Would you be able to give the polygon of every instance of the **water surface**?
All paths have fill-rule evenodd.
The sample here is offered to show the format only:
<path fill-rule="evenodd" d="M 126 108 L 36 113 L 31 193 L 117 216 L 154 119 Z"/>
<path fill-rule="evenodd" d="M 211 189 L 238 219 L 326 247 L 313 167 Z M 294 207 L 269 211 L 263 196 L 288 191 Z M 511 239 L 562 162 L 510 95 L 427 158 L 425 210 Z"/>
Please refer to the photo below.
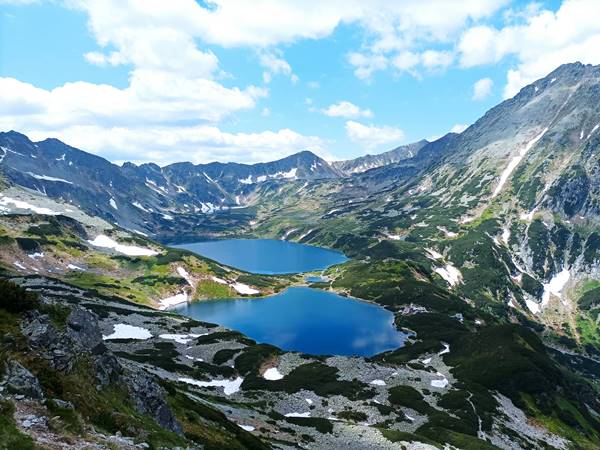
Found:
<path fill-rule="evenodd" d="M 230 266 L 246 271 L 259 274 L 284 274 L 306 272 L 324 269 L 332 265 L 345 262 L 347 258 L 340 252 L 328 249 L 280 240 L 268 239 L 229 239 L 225 240 L 208 241 L 174 245 L 173 247 L 183 248 Z"/>
<path fill-rule="evenodd" d="M 235 299 L 202 301 L 180 306 L 177 311 L 198 320 L 215 323 L 240 331 L 260 343 L 268 343 L 286 350 L 295 351 L 318 355 L 353 355 L 368 356 L 402 346 L 407 335 L 398 331 L 393 323 L 393 314 L 381 307 L 361 301 L 345 298 L 330 292 L 304 287 L 291 287 L 277 295 L 258 299 Z"/>

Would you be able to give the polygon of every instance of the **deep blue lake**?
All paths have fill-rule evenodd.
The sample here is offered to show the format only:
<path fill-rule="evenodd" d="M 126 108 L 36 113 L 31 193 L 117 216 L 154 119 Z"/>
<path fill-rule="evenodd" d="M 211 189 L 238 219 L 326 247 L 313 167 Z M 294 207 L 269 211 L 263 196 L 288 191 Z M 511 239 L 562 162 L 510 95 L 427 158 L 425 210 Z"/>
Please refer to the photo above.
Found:
<path fill-rule="evenodd" d="M 380 306 L 357 300 L 343 297 L 331 292 L 305 287 L 292 287 L 278 294 L 263 298 L 206 300 L 176 307 L 177 312 L 201 321 L 216 323 L 241 332 L 260 343 L 268 343 L 287 350 L 319 355 L 348 355 L 369 356 L 401 346 L 406 338 L 405 334 L 398 331 L 393 323 L 393 314 Z M 342 253 L 327 249 L 279 240 L 261 239 L 229 239 L 176 245 L 217 261 L 249 272 L 261 274 L 284 274 L 317 271 L 348 260 Z M 328 281 L 320 277 L 305 277 L 308 282 Z"/>
<path fill-rule="evenodd" d="M 240 331 L 260 343 L 268 343 L 286 350 L 295 351 L 318 355 L 352 355 L 369 356 L 401 346 L 406 338 L 405 334 L 398 331 L 393 323 L 393 314 L 379 306 L 356 300 L 345 298 L 330 292 L 304 287 L 291 287 L 279 294 L 265 298 L 216 300 L 202 301 L 176 307 L 177 312 L 195 319 L 219 324 Z"/>
<path fill-rule="evenodd" d="M 284 274 L 306 272 L 324 269 L 332 265 L 344 262 L 348 259 L 341 253 L 333 250 L 280 240 L 266 239 L 230 239 L 173 245 L 173 247 L 183 248 L 230 266 L 246 271 L 259 274 Z"/>

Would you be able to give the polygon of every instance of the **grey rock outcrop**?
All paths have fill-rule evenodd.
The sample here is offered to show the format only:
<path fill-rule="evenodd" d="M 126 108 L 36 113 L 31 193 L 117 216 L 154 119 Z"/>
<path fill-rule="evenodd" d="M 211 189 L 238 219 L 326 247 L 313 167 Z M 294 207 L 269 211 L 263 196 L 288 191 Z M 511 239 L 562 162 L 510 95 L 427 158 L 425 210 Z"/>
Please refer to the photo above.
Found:
<path fill-rule="evenodd" d="M 27 337 L 32 348 L 38 351 L 50 364 L 54 368 L 62 372 L 70 372 L 76 360 L 83 354 L 97 352 L 99 347 L 103 346 L 102 337 L 98 324 L 97 316 L 89 311 L 79 308 L 73 308 L 67 319 L 64 329 L 60 329 L 53 324 L 49 316 L 35 312 L 31 314 L 22 327 L 23 334 Z"/>
<path fill-rule="evenodd" d="M 131 369 L 123 378 L 127 386 L 133 405 L 138 412 L 151 415 L 156 421 L 162 427 L 179 434 L 183 433 L 182 427 L 176 419 L 172 411 L 166 401 L 166 392 L 155 380 L 151 375 L 140 369 Z"/>
<path fill-rule="evenodd" d="M 1 384 L 5 392 L 16 395 L 23 395 L 29 398 L 41 400 L 45 397 L 41 386 L 38 380 L 33 374 L 17 361 L 13 360 L 9 360 L 6 366 L 6 372 Z"/>

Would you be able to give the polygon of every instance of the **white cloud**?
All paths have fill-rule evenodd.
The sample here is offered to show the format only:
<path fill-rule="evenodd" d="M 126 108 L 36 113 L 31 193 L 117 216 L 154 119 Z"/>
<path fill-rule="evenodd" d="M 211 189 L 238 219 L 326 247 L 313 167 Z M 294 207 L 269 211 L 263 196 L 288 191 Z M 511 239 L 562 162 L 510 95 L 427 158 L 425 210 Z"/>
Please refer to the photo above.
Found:
<path fill-rule="evenodd" d="M 368 78 L 376 71 L 390 67 L 390 61 L 401 53 L 419 48 L 422 64 L 427 69 L 445 67 L 453 60 L 448 49 L 428 49 L 429 44 L 451 44 L 466 24 L 489 17 L 510 0 L 464 0 L 460 2 L 408 0 L 393 2 L 386 0 L 330 0 L 325 2 L 318 0 L 263 0 L 257 3 L 244 0 L 212 0 L 205 6 L 193 0 L 180 0 L 176 2 L 144 2 L 132 0 L 69 0 L 69 4 L 87 11 L 90 17 L 90 28 L 103 48 L 116 47 L 117 54 L 107 53 L 103 59 L 97 53 L 89 56 L 91 60 L 109 63 L 120 63 L 143 59 L 148 63 L 161 60 L 155 58 L 155 53 L 168 54 L 161 45 L 186 48 L 185 65 L 187 60 L 210 60 L 210 53 L 195 48 L 194 39 L 227 47 L 256 47 L 265 49 L 304 39 L 320 39 L 331 35 L 340 24 L 355 24 L 366 30 L 366 40 L 362 50 L 348 56 L 359 78 Z M 170 63 L 179 63 L 174 57 Z"/>
<path fill-rule="evenodd" d="M 451 128 L 450 132 L 459 134 L 466 130 L 468 127 L 468 125 L 464 124 L 456 124 Z"/>
<path fill-rule="evenodd" d="M 362 109 L 356 105 L 348 101 L 341 101 L 331 105 L 325 109 L 322 110 L 323 114 L 332 117 L 355 118 L 363 117 L 370 118 L 374 115 L 370 109 Z"/>
<path fill-rule="evenodd" d="M 105 66 L 109 65 L 114 66 L 124 64 L 127 62 L 121 53 L 117 52 L 111 52 L 108 54 L 94 51 L 92 52 L 88 52 L 84 54 L 84 58 L 91 64 L 99 66 Z"/>
<path fill-rule="evenodd" d="M 348 55 L 348 60 L 351 65 L 355 67 L 355 75 L 361 79 L 370 79 L 375 72 L 391 67 L 395 68 L 400 72 L 406 72 L 417 76 L 419 67 L 429 71 L 444 69 L 451 65 L 454 60 L 454 56 L 453 52 L 449 51 L 427 50 L 420 53 L 409 50 L 402 50 L 390 56 L 378 53 L 359 53 L 355 52 Z"/>
<path fill-rule="evenodd" d="M 544 76 L 558 66 L 564 63 L 579 61 L 583 63 L 596 64 L 600 63 L 600 54 L 597 50 L 600 46 L 600 23 L 597 19 L 600 15 L 600 3 L 596 0 L 564 0 L 556 12 L 535 8 L 529 8 L 520 15 L 520 23 L 507 25 L 501 28 L 495 28 L 488 26 L 475 26 L 466 31 L 461 38 L 458 47 L 462 67 L 470 67 L 494 63 L 507 56 L 514 55 L 518 61 L 515 67 L 507 72 L 507 83 L 504 90 L 504 96 L 509 97 L 517 93 L 520 88 Z"/>
<path fill-rule="evenodd" d="M 397 144 L 404 139 L 405 136 L 403 131 L 399 128 L 388 126 L 384 126 L 380 127 L 372 125 L 366 125 L 353 121 L 347 121 L 345 125 L 347 136 L 353 141 L 358 143 L 369 150 L 383 145 L 392 144 Z"/>
<path fill-rule="evenodd" d="M 389 64 L 388 59 L 386 56 L 379 54 L 365 53 L 353 52 L 348 55 L 348 62 L 355 67 L 354 73 L 357 78 L 364 79 L 370 79 L 373 74 L 377 71 L 383 70 L 387 68 Z"/>
<path fill-rule="evenodd" d="M 75 147 L 98 154 L 117 162 L 132 161 L 137 163 L 155 162 L 161 165 L 181 161 L 190 161 L 196 163 L 204 163 L 213 161 L 254 163 L 275 160 L 299 151 L 308 149 L 324 157 L 330 157 L 325 148 L 325 143 L 318 136 L 305 136 L 287 128 L 276 131 L 264 131 L 256 133 L 231 133 L 222 131 L 216 126 L 204 125 L 185 127 L 105 127 L 93 126 L 72 126 L 52 132 L 44 132 L 28 131 L 28 135 L 36 141 L 48 137 L 56 137 Z"/>
<path fill-rule="evenodd" d="M 218 59 L 211 50 L 199 48 L 197 37 L 202 30 L 195 28 L 194 15 L 201 9 L 195 1 L 161 2 L 67 0 L 70 6 L 83 10 L 88 16 L 90 29 L 101 49 L 85 54 L 86 61 L 96 65 L 130 65 L 129 85 L 123 88 L 80 81 L 62 85 L 53 89 L 45 89 L 11 78 L 0 78 L 0 129 L 17 129 L 36 139 L 56 137 L 70 144 L 115 160 L 153 161 L 163 163 L 185 160 L 203 162 L 215 160 L 256 162 L 278 158 L 303 149 L 310 149 L 325 156 L 324 144 L 319 137 L 302 135 L 289 129 L 251 133 L 224 132 L 214 124 L 236 112 L 255 108 L 268 91 L 254 86 L 226 87 L 217 80 L 223 76 Z M 293 83 L 298 79 L 277 50 L 261 53 L 261 63 L 269 74 L 289 76 Z M 270 111 L 266 106 L 261 109 L 262 116 L 269 115 Z"/>
<path fill-rule="evenodd" d="M 371 6 L 370 12 L 358 20 L 368 32 L 371 38 L 360 52 L 349 52 L 348 61 L 354 68 L 355 75 L 362 79 L 370 79 L 375 72 L 390 68 L 416 75 L 422 70 L 429 71 L 443 69 L 454 63 L 455 56 L 452 47 L 466 25 L 490 16 L 506 4 L 509 0 L 495 0 L 450 2 L 434 0 L 427 2 L 409 0 L 401 2 L 387 2 Z M 438 48 L 426 48 L 434 46 Z"/>
<path fill-rule="evenodd" d="M 194 79 L 176 76 L 170 73 L 155 71 L 137 70 L 132 73 L 129 86 L 121 89 L 112 86 L 81 82 L 68 83 L 50 90 L 45 90 L 12 78 L 0 78 L 0 97 L 4 100 L 0 104 L 0 126 L 4 129 L 10 128 L 19 129 L 37 127 L 41 130 L 51 130 L 57 127 L 77 125 L 104 124 L 125 126 L 129 124 L 137 125 L 176 122 L 181 120 L 216 121 L 235 111 L 254 107 L 258 98 L 267 94 L 265 90 L 251 86 L 243 90 L 236 88 L 226 88 L 214 81 L 200 78 Z"/>
<path fill-rule="evenodd" d="M 421 60 L 424 67 L 429 69 L 442 68 L 446 68 L 453 62 L 454 56 L 451 51 L 443 51 L 427 50 L 421 54 Z"/>
<path fill-rule="evenodd" d="M 283 75 L 289 77 L 293 84 L 298 82 L 298 77 L 293 72 L 291 67 L 287 61 L 281 57 L 281 52 L 264 52 L 259 55 L 260 65 L 266 69 L 263 73 L 263 81 L 267 84 L 271 82 L 273 75 Z"/>
<path fill-rule="evenodd" d="M 406 71 L 410 72 L 420 63 L 421 59 L 419 54 L 408 51 L 402 51 L 392 58 L 392 65 L 396 68 L 401 71 Z"/>
<path fill-rule="evenodd" d="M 486 98 L 491 94 L 493 85 L 493 80 L 487 77 L 479 80 L 475 82 L 473 86 L 473 90 L 472 99 L 475 100 L 482 100 Z"/>

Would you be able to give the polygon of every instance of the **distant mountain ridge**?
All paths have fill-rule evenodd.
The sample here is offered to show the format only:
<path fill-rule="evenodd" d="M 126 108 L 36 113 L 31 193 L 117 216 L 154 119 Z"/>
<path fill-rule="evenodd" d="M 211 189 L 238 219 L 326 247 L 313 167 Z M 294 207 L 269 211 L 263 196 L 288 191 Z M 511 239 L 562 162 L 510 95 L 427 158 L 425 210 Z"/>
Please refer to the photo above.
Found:
<path fill-rule="evenodd" d="M 426 173 L 427 183 L 439 186 L 438 195 L 443 195 L 447 204 L 460 204 L 475 209 L 486 204 L 493 192 L 515 188 L 522 207 L 530 209 L 543 205 L 568 213 L 597 211 L 596 198 L 600 191 L 595 181 L 594 154 L 591 150 L 597 140 L 600 123 L 597 92 L 600 85 L 600 66 L 586 66 L 576 63 L 561 66 L 547 76 L 522 89 L 516 96 L 494 107 L 461 134 L 451 133 L 433 142 L 423 140 L 377 155 L 369 155 L 346 161 L 328 162 L 309 151 L 300 152 L 276 161 L 255 164 L 221 163 L 196 164 L 181 162 L 162 167 L 151 163 L 139 165 L 128 163 L 118 166 L 98 156 L 84 152 L 55 139 L 33 142 L 18 132 L 0 133 L 0 168 L 9 182 L 40 192 L 51 198 L 74 204 L 91 214 L 130 229 L 158 234 L 178 228 L 183 224 L 188 231 L 210 223 L 203 215 L 219 211 L 229 211 L 260 204 L 262 200 L 286 185 L 300 185 L 290 195 L 305 184 L 333 182 L 331 194 L 337 214 L 350 209 L 366 196 L 386 192 L 406 183 L 414 183 Z M 575 174 L 572 180 L 561 177 L 558 167 L 546 177 L 535 171 L 528 179 L 523 178 L 524 162 L 538 156 L 537 167 L 547 166 L 550 160 L 539 150 L 550 145 L 555 149 L 589 147 L 584 156 L 573 155 L 563 163 Z M 524 160 L 504 181 L 506 186 L 497 187 L 502 175 L 497 168 L 509 166 L 509 160 L 538 134 L 540 138 L 524 156 Z M 533 196 L 532 183 L 545 184 L 544 198 Z M 243 221 L 249 221 L 248 217 L 239 217 Z"/>
<path fill-rule="evenodd" d="M 195 216 L 247 205 L 263 187 L 296 181 L 309 182 L 347 177 L 368 168 L 389 164 L 406 157 L 421 148 L 421 143 L 404 146 L 383 154 L 332 164 L 309 151 L 303 151 L 272 162 L 249 164 L 212 162 L 207 164 L 176 163 L 161 167 L 152 163 L 138 165 L 128 162 L 119 166 L 99 157 L 70 146 L 57 139 L 50 139 L 34 142 L 20 132 L 0 132 L 0 169 L 9 181 L 26 188 L 41 192 L 51 198 L 74 204 L 92 214 L 131 229 L 147 231 L 169 226 L 175 216 Z"/>
<path fill-rule="evenodd" d="M 423 147 L 430 142 L 424 139 L 413 143 L 401 146 L 389 151 L 379 154 L 372 155 L 368 154 L 354 159 L 331 162 L 331 165 L 344 173 L 348 175 L 364 172 L 368 170 L 396 163 L 403 160 L 413 158 Z"/>

